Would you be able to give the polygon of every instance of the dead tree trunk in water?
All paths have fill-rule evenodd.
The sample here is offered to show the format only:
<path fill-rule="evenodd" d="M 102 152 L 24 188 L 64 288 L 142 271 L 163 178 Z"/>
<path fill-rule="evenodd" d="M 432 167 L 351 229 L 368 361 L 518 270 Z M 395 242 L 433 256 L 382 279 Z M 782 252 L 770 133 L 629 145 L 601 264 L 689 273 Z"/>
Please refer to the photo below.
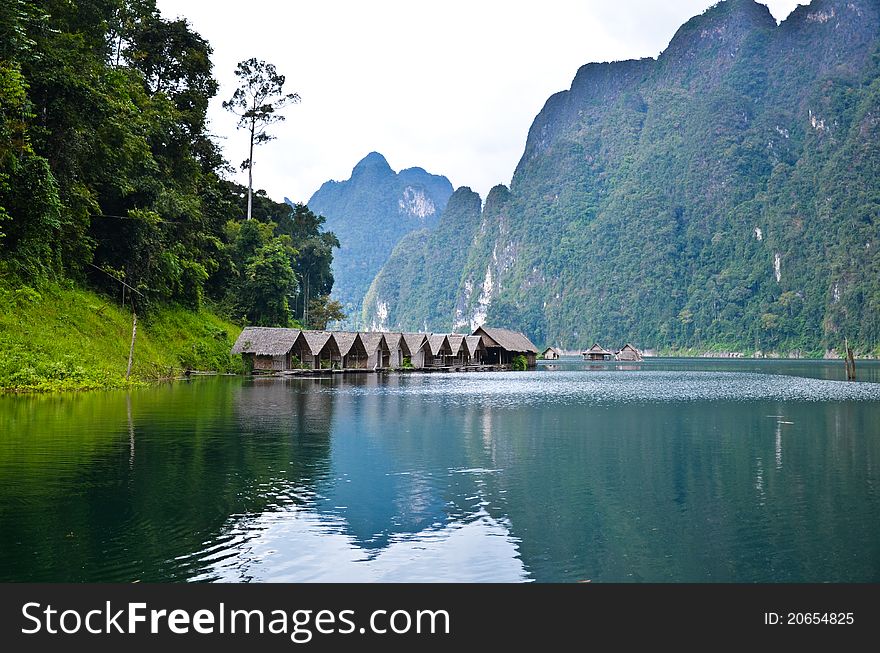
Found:
<path fill-rule="evenodd" d="M 136 335 L 136 331 L 137 319 L 136 314 L 133 310 L 133 321 L 132 332 L 129 355 L 126 376 L 126 380 L 129 380 L 130 375 L 133 361 L 133 354 L 135 342 Z"/>

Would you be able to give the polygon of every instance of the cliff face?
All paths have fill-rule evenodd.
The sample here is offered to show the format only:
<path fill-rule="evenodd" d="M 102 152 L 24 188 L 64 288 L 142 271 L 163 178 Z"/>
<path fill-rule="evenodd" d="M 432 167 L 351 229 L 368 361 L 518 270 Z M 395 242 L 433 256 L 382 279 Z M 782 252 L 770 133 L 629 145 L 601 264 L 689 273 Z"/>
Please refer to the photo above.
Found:
<path fill-rule="evenodd" d="M 335 281 L 333 296 L 342 302 L 352 324 L 356 324 L 363 298 L 371 282 L 401 238 L 413 231 L 434 226 L 453 189 L 446 177 L 429 174 L 423 168 L 411 168 L 395 173 L 381 154 L 372 152 L 354 167 L 350 179 L 341 182 L 331 181 L 325 182 L 307 203 L 311 209 L 327 218 L 327 229 L 336 233 L 342 247 L 335 253 L 333 267 Z"/>
<path fill-rule="evenodd" d="M 719 345 L 743 348 L 817 349 L 838 345 L 844 334 L 864 347 L 880 343 L 880 263 L 877 221 L 880 210 L 880 2 L 876 0 L 814 0 L 777 25 L 765 7 L 749 0 L 726 0 L 684 24 L 658 59 L 587 65 L 579 70 L 569 90 L 552 96 L 535 120 L 509 190 L 493 190 L 472 233 L 460 234 L 469 244 L 455 265 L 427 269 L 405 281 L 417 287 L 428 282 L 457 289 L 453 306 L 405 307 L 386 288 L 402 283 L 393 267 L 385 268 L 373 284 L 373 293 L 400 327 L 461 328 L 487 320 L 522 329 L 536 342 L 574 348 L 588 341 L 633 342 L 644 347 Z M 376 308 L 365 304 L 365 316 L 372 321 Z"/>

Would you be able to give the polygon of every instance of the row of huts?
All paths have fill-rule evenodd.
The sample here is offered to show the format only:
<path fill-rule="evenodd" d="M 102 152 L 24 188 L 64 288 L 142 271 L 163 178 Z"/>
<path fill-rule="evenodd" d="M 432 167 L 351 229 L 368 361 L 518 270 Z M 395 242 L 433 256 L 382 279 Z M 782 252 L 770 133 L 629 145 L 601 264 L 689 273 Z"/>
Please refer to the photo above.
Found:
<path fill-rule="evenodd" d="M 523 334 L 505 329 L 480 327 L 471 334 L 441 334 L 429 333 L 321 331 L 263 327 L 245 327 L 232 348 L 232 354 L 240 354 L 247 360 L 254 371 L 279 372 L 302 369 L 366 370 L 411 368 L 456 368 L 476 366 L 510 366 L 517 355 L 525 356 L 529 368 L 536 365 L 537 349 Z"/>
<path fill-rule="evenodd" d="M 642 356 L 641 352 L 630 344 L 627 344 L 619 350 L 613 352 L 602 347 L 596 342 L 592 347 L 586 350 L 581 353 L 584 359 L 588 361 L 642 361 Z M 557 360 L 561 357 L 562 353 L 559 349 L 552 347 L 548 347 L 542 354 L 542 358 L 546 360 Z"/>

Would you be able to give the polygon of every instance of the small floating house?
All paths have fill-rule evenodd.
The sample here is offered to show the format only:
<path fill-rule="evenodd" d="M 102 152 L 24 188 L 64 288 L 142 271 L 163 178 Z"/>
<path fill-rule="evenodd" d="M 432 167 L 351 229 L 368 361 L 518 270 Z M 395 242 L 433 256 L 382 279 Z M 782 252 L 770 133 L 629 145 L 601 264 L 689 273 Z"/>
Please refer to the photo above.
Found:
<path fill-rule="evenodd" d="M 448 357 L 451 357 L 451 349 L 446 335 L 442 334 L 430 334 L 426 338 L 421 348 L 424 356 L 424 367 L 444 367 Z"/>
<path fill-rule="evenodd" d="M 291 353 L 301 332 L 295 329 L 262 327 L 246 327 L 239 336 L 231 350 L 231 354 L 240 354 L 248 362 L 251 369 L 261 371 L 281 371 L 291 368 L 293 363 Z"/>
<path fill-rule="evenodd" d="M 628 342 L 624 347 L 615 354 L 615 360 L 620 361 L 642 361 L 642 357 L 641 352 L 630 344 Z"/>
<path fill-rule="evenodd" d="M 526 358 L 528 367 L 535 367 L 538 351 L 535 346 L 524 334 L 505 329 L 482 326 L 474 331 L 473 335 L 480 336 L 486 352 L 484 362 L 488 364 L 510 365 L 517 356 L 521 355 Z"/>
<path fill-rule="evenodd" d="M 424 352 L 422 348 L 427 336 L 423 333 L 403 333 L 402 335 L 405 342 L 412 367 L 418 369 L 425 366 Z"/>
<path fill-rule="evenodd" d="M 482 343 L 482 339 L 480 336 L 472 335 L 470 336 L 465 336 L 463 345 L 466 350 L 469 361 L 471 365 L 481 365 L 484 359 L 486 352 L 485 348 Z"/>
<path fill-rule="evenodd" d="M 592 347 L 582 353 L 584 359 L 588 361 L 608 361 L 612 360 L 613 355 L 611 351 L 605 349 L 595 342 Z"/>
<path fill-rule="evenodd" d="M 549 347 L 543 351 L 540 357 L 545 360 L 558 360 L 561 356 L 561 351 L 554 347 Z"/>
<path fill-rule="evenodd" d="M 363 343 L 368 356 L 366 369 L 373 369 L 386 368 L 390 367 L 390 351 L 384 335 L 378 332 L 360 332 L 358 335 Z"/>

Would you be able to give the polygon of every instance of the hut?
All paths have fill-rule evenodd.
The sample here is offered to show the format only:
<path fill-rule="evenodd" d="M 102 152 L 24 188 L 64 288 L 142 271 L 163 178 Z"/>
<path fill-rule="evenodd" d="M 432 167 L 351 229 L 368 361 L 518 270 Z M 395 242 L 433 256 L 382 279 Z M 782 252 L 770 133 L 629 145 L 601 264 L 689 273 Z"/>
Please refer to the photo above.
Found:
<path fill-rule="evenodd" d="M 468 364 L 469 359 L 468 351 L 465 345 L 465 335 L 459 334 L 447 334 L 447 340 L 451 349 L 444 362 L 444 366 L 462 366 Z"/>
<path fill-rule="evenodd" d="M 628 342 L 622 349 L 615 353 L 615 360 L 620 361 L 642 361 L 642 353 L 630 344 Z"/>
<path fill-rule="evenodd" d="M 451 356 L 451 349 L 446 335 L 442 334 L 430 334 L 425 339 L 422 345 L 421 349 L 424 359 L 424 367 L 443 367 L 448 357 Z"/>
<path fill-rule="evenodd" d="M 253 371 L 281 371 L 298 366 L 298 362 L 292 354 L 295 342 L 300 334 L 300 330 L 284 328 L 254 327 L 246 327 L 241 333 L 232 347 L 231 354 L 241 354 Z"/>
<path fill-rule="evenodd" d="M 473 336 L 480 336 L 486 351 L 484 359 L 485 363 L 510 365 L 517 356 L 521 355 L 526 358 L 528 367 L 535 367 L 538 351 L 535 346 L 524 334 L 505 329 L 481 326 L 474 331 Z"/>
<path fill-rule="evenodd" d="M 482 343 L 482 338 L 479 336 L 465 336 L 464 341 L 464 347 L 467 353 L 467 362 L 471 365 L 477 365 L 481 364 L 486 352 L 485 348 Z"/>
<path fill-rule="evenodd" d="M 425 333 L 403 333 L 402 338 L 406 347 L 404 355 L 404 361 L 403 366 L 407 357 L 409 358 L 410 365 L 416 369 L 424 367 L 424 352 L 422 348 L 426 338 Z"/>
<path fill-rule="evenodd" d="M 341 367 L 342 360 L 337 343 L 332 332 L 326 331 L 302 331 L 294 344 L 293 351 L 306 368 L 313 369 L 332 369 Z"/>
<path fill-rule="evenodd" d="M 545 360 L 558 360 L 561 356 L 561 351 L 554 347 L 549 347 L 543 351 L 540 357 Z"/>
<path fill-rule="evenodd" d="M 610 361 L 613 355 L 611 351 L 605 349 L 595 342 L 592 347 L 582 353 L 583 359 L 590 361 Z"/>
<path fill-rule="evenodd" d="M 344 369 L 367 369 L 368 356 L 363 343 L 358 333 L 350 332 L 333 332 L 333 337 L 339 350 L 339 354 L 341 359 L 341 367 Z"/>
<path fill-rule="evenodd" d="M 364 346 L 368 356 L 367 363 L 367 369 L 373 369 L 388 368 L 390 365 L 390 350 L 383 334 L 378 332 L 361 332 L 358 335 Z"/>
<path fill-rule="evenodd" d="M 410 351 L 404 338 L 402 333 L 393 333 L 383 332 L 382 334 L 385 338 L 390 354 L 390 362 L 389 367 L 394 368 L 402 368 L 404 364 L 404 358 L 411 357 Z"/>

